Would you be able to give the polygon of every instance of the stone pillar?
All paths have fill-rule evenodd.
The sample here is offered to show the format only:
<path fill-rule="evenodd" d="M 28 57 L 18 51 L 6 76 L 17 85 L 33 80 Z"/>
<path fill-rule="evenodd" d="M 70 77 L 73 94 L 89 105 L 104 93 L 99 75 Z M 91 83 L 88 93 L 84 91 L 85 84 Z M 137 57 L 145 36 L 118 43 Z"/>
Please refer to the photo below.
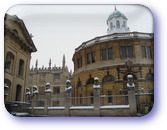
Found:
<path fill-rule="evenodd" d="M 44 114 L 47 115 L 48 115 L 48 107 L 52 106 L 51 105 L 51 98 L 50 100 L 51 96 L 51 90 L 50 92 L 46 92 L 45 90 L 45 95 L 44 108 Z"/>
<path fill-rule="evenodd" d="M 38 98 L 38 94 L 36 93 L 37 94 L 33 94 L 32 97 L 31 108 L 32 106 L 32 114 L 36 114 L 34 112 L 34 107 L 36 107 L 36 103 Z"/>
<path fill-rule="evenodd" d="M 65 116 L 70 116 L 70 112 L 71 102 L 71 92 L 66 92 L 65 95 Z"/>
<path fill-rule="evenodd" d="M 94 102 L 94 110 L 95 116 L 100 116 L 100 89 L 99 80 L 96 76 L 96 78 L 94 78 L 93 92 Z"/>
<path fill-rule="evenodd" d="M 65 92 L 65 114 L 64 112 L 65 115 L 63 116 L 70 116 L 70 113 L 71 101 L 72 103 L 71 99 L 72 89 L 71 82 L 72 81 L 68 80 L 66 82 L 67 87 L 66 85 Z"/>
<path fill-rule="evenodd" d="M 128 75 L 127 77 L 128 81 L 127 85 L 128 91 L 128 99 L 130 107 L 130 116 L 137 116 L 137 108 L 136 103 L 135 88 L 135 84 L 133 82 L 133 76 L 132 75 Z"/>
<path fill-rule="evenodd" d="M 32 113 L 35 114 L 34 111 L 34 107 L 36 107 L 36 103 L 38 98 L 38 92 L 39 94 L 38 89 L 38 88 L 35 84 L 33 87 L 32 103 Z"/>
<path fill-rule="evenodd" d="M 134 87 L 132 90 L 132 88 L 128 90 L 128 97 L 130 108 L 130 116 L 137 116 L 137 109 L 136 102 L 135 91 Z"/>
<path fill-rule="evenodd" d="M 52 106 L 51 105 L 51 95 L 52 91 L 50 87 L 50 83 L 46 83 L 45 94 L 44 108 L 44 114 L 47 115 L 48 115 L 48 107 Z"/>

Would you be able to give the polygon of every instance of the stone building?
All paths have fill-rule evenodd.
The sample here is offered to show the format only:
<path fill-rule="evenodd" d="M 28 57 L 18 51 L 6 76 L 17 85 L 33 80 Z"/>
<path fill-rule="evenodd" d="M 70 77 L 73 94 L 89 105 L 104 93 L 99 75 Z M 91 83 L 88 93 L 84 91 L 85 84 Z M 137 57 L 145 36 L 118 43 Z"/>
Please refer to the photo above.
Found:
<path fill-rule="evenodd" d="M 37 50 L 27 29 L 23 21 L 24 20 L 19 19 L 16 15 L 12 16 L 7 14 L 5 15 L 4 26 L 4 53 L 4 91 L 5 89 L 4 96 L 4 100 L 6 105 L 8 105 L 14 103 L 18 103 L 25 102 L 25 90 L 28 82 L 31 54 L 32 52 L 36 52 Z"/>
<path fill-rule="evenodd" d="M 153 33 L 130 32 L 130 30 L 127 26 L 127 20 L 126 16 L 115 8 L 115 10 L 109 16 L 107 20 L 108 29 L 107 30 L 107 35 L 101 36 L 82 43 L 79 47 L 75 49 L 75 52 L 72 59 L 74 63 L 74 72 L 72 85 L 73 87 L 73 96 L 78 97 L 73 102 L 73 104 L 81 106 L 82 105 L 93 105 L 93 88 L 94 78 L 98 77 L 101 90 L 100 89 L 101 97 L 101 105 L 119 105 L 128 104 L 127 91 L 127 75 L 131 74 L 134 77 L 136 101 L 137 107 L 138 112 L 143 112 L 146 107 L 152 108 L 153 103 L 154 99 L 153 90 L 153 85 L 154 71 L 153 67 L 154 47 L 154 37 Z"/>
<path fill-rule="evenodd" d="M 38 94 L 38 101 L 36 102 L 36 106 L 41 107 L 42 107 L 46 104 L 44 103 L 45 95 L 46 85 L 48 84 L 50 85 L 51 95 L 50 95 L 53 100 L 50 105 L 51 106 L 64 106 L 64 100 L 60 100 L 63 98 L 64 98 L 64 94 L 66 85 L 66 80 L 70 78 L 70 71 L 69 73 L 68 68 L 66 65 L 65 56 L 64 54 L 62 62 L 62 66 L 60 67 L 55 67 L 57 66 L 52 67 L 51 58 L 49 61 L 49 65 L 48 67 L 44 67 L 44 65 L 42 68 L 38 67 L 38 60 L 36 60 L 35 68 L 31 68 L 30 70 L 29 77 L 28 86 L 27 86 L 30 90 L 31 95 L 33 92 L 33 87 L 34 85 L 37 86 Z"/>

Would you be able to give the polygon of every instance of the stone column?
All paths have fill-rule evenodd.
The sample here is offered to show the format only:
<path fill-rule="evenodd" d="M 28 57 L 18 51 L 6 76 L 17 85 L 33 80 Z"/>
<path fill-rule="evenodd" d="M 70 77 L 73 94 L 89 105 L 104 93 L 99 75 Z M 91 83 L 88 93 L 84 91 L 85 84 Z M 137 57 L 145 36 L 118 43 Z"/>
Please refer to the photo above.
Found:
<path fill-rule="evenodd" d="M 94 110 L 95 116 L 100 116 L 100 89 L 99 80 L 96 76 L 96 78 L 94 78 L 93 92 L 94 102 Z"/>
<path fill-rule="evenodd" d="M 38 98 L 38 92 L 39 94 L 38 89 L 38 88 L 35 84 L 33 87 L 32 103 L 32 113 L 35 114 L 34 111 L 34 107 L 36 107 L 36 103 Z"/>
<path fill-rule="evenodd" d="M 70 112 L 71 102 L 71 92 L 65 92 L 65 116 L 70 116 Z"/>
<path fill-rule="evenodd" d="M 32 96 L 31 108 L 32 106 L 32 114 L 36 114 L 34 112 L 34 107 L 36 107 L 36 103 L 38 98 L 38 93 L 34 94 Z"/>
<path fill-rule="evenodd" d="M 47 115 L 48 115 L 48 107 L 51 106 L 51 95 L 52 91 L 50 87 L 50 83 L 46 83 L 45 95 L 44 108 L 44 114 Z"/>
<path fill-rule="evenodd" d="M 65 114 L 64 112 L 65 116 L 70 116 L 70 112 L 71 102 L 72 102 L 71 99 L 72 89 L 71 82 L 72 81 L 68 80 L 66 82 L 67 87 L 66 85 L 65 92 Z"/>
<path fill-rule="evenodd" d="M 51 106 L 51 98 L 50 100 L 51 96 L 51 91 L 49 92 L 45 91 L 45 95 L 44 108 L 44 114 L 47 115 L 48 115 L 48 107 Z"/>
<path fill-rule="evenodd" d="M 135 84 L 131 81 L 133 81 L 133 76 L 132 75 L 128 75 L 127 77 L 128 81 L 127 85 L 128 91 L 128 97 L 130 108 L 130 116 L 137 116 L 137 108 L 136 103 L 135 88 Z"/>

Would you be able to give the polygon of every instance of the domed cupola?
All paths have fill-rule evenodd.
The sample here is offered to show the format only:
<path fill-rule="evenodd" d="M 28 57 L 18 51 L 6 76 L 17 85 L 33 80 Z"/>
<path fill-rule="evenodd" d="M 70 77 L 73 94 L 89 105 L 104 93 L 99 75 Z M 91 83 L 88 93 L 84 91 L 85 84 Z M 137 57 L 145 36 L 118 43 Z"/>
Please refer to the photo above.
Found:
<path fill-rule="evenodd" d="M 110 14 L 107 20 L 108 29 L 107 30 L 107 34 L 120 33 L 128 32 L 130 31 L 128 27 L 127 26 L 127 19 L 125 15 L 118 10 L 117 10 L 115 6 L 115 11 L 114 9 L 113 13 Z"/>

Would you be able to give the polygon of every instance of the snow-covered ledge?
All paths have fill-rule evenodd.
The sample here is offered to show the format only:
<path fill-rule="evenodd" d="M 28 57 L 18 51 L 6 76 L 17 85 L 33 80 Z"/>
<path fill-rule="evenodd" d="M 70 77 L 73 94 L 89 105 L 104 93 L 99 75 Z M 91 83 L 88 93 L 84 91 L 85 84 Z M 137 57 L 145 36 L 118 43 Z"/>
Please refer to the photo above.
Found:
<path fill-rule="evenodd" d="M 109 106 L 100 106 L 100 109 L 117 109 L 126 108 L 130 108 L 130 106 L 128 105 L 113 105 Z"/>
<path fill-rule="evenodd" d="M 72 110 L 73 108 L 73 110 L 80 109 L 94 109 L 94 106 L 74 106 L 69 108 Z"/>
<path fill-rule="evenodd" d="M 62 106 L 63 107 L 48 107 L 49 110 L 64 110 L 66 108 Z"/>

